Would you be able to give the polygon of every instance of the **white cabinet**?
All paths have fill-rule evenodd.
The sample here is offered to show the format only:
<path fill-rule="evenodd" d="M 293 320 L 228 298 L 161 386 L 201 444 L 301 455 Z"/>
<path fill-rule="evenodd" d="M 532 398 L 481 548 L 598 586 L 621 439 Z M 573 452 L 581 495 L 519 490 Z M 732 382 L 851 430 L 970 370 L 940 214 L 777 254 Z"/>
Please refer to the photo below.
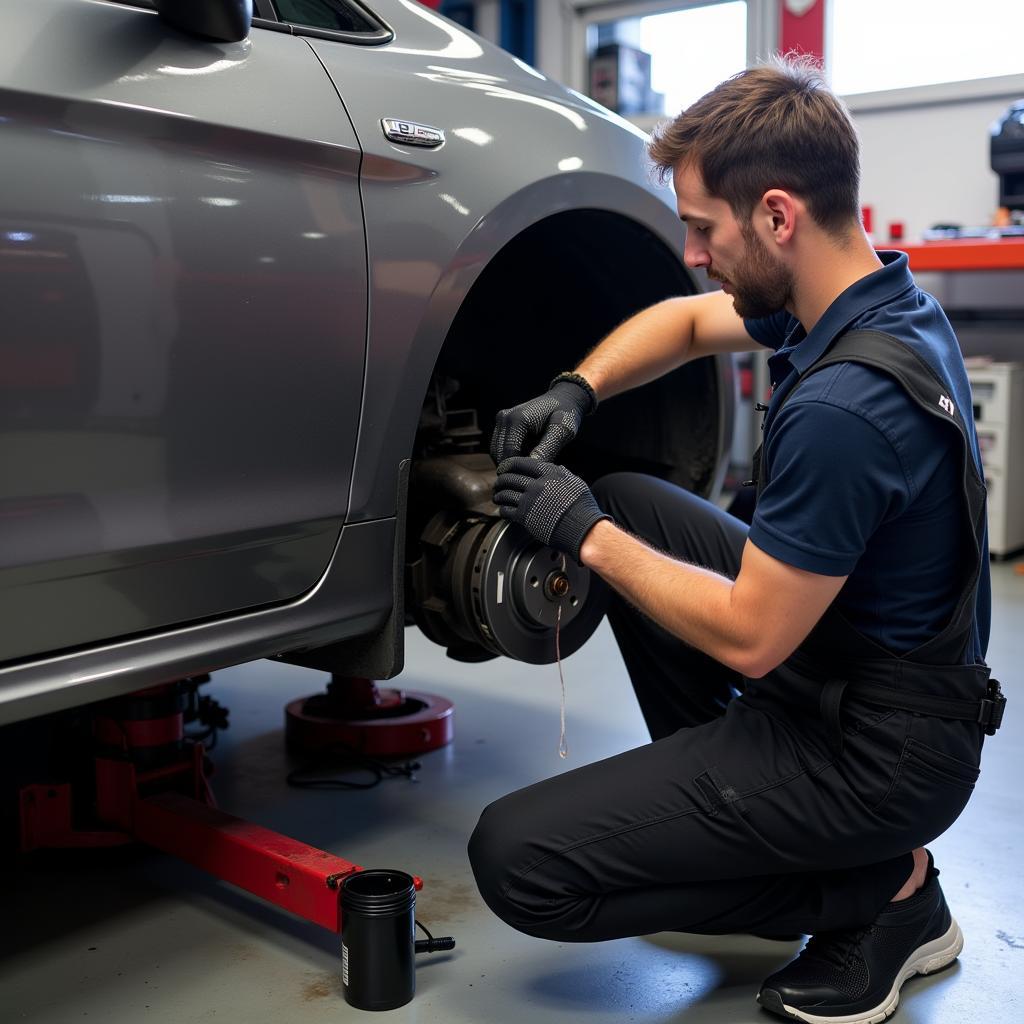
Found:
<path fill-rule="evenodd" d="M 989 539 L 991 554 L 1005 556 L 1024 546 L 1024 363 L 1002 362 L 973 365 L 968 362 L 968 374 L 972 391 L 973 410 L 988 490 Z"/>

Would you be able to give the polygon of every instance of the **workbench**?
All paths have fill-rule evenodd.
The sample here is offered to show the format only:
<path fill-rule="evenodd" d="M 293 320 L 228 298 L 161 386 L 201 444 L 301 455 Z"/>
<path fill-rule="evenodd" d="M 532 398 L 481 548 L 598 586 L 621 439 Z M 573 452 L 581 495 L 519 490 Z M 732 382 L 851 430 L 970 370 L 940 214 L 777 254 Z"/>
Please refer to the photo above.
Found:
<path fill-rule="evenodd" d="M 984 239 L 971 238 L 967 239 L 953 239 L 909 245 L 901 243 L 878 244 L 877 248 L 903 251 L 909 253 L 911 273 L 934 272 L 1024 270 L 1024 238 Z"/>

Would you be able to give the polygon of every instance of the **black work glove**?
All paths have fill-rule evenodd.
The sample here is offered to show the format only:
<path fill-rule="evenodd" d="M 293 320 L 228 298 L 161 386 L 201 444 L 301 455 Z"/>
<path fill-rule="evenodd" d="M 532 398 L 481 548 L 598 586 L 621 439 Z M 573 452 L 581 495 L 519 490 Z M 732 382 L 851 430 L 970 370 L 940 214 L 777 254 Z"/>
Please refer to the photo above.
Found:
<path fill-rule="evenodd" d="M 532 438 L 540 438 L 528 455 L 542 461 L 552 461 L 566 444 L 577 435 L 584 415 L 596 409 L 596 394 L 579 383 L 565 377 L 556 378 L 545 394 L 509 409 L 501 410 L 497 415 L 491 442 L 491 455 L 497 466 L 510 457 L 525 455 L 527 442 Z"/>
<path fill-rule="evenodd" d="M 501 516 L 521 525 L 538 541 L 572 555 L 579 562 L 580 548 L 584 538 L 597 521 L 612 518 L 599 508 L 587 484 L 564 467 L 521 456 L 508 459 L 500 464 L 494 490 L 494 501 L 499 507 Z"/>

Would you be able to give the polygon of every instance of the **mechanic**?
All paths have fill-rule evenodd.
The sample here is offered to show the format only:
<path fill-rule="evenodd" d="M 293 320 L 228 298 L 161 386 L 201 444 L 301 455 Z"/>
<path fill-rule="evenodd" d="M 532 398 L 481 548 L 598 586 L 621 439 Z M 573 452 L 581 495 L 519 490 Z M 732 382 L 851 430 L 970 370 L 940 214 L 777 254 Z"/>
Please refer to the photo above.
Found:
<path fill-rule="evenodd" d="M 1004 701 L 984 662 L 990 607 L 984 487 L 966 372 L 953 330 L 936 301 L 914 284 L 905 253 L 874 251 L 859 222 L 859 144 L 848 112 L 807 59 L 778 59 L 734 76 L 684 111 L 649 143 L 651 160 L 674 185 L 680 218 L 687 224 L 684 261 L 722 283 L 722 291 L 665 300 L 627 320 L 545 394 L 498 415 L 492 445 L 501 514 L 599 574 L 615 591 L 608 615 L 653 742 L 510 794 L 485 809 L 468 847 L 478 887 L 492 911 L 521 932 L 560 941 L 593 941 L 662 931 L 812 935 L 798 958 L 763 982 L 757 1000 L 768 1010 L 803 1021 L 875 1022 L 895 1012 L 904 979 L 952 964 L 964 943 L 925 847 L 959 816 L 976 782 L 983 736 L 999 727 Z M 758 498 L 751 526 L 660 478 L 630 473 L 607 475 L 591 488 L 553 460 L 598 403 L 704 355 L 751 350 L 768 346 L 772 392 L 755 467 Z"/>

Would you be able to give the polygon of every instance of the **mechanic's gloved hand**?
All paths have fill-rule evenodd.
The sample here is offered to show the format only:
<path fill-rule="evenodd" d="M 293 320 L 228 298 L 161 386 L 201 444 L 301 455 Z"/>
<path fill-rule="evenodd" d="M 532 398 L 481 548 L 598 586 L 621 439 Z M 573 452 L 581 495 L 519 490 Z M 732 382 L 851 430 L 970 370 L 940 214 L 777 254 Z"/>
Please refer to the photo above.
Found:
<path fill-rule="evenodd" d="M 564 467 L 522 456 L 505 460 L 499 465 L 493 500 L 499 507 L 502 517 L 522 525 L 538 541 L 572 555 L 579 562 L 580 548 L 584 538 L 597 521 L 612 518 L 599 508 L 587 484 Z"/>
<path fill-rule="evenodd" d="M 526 447 L 530 438 L 540 438 L 528 455 L 542 461 L 552 461 L 566 444 L 576 436 L 584 415 L 594 411 L 597 405 L 597 395 L 581 376 L 574 374 L 563 374 L 555 378 L 545 394 L 497 414 L 495 427 L 491 442 L 491 455 L 497 465 L 509 458 L 527 454 Z"/>

